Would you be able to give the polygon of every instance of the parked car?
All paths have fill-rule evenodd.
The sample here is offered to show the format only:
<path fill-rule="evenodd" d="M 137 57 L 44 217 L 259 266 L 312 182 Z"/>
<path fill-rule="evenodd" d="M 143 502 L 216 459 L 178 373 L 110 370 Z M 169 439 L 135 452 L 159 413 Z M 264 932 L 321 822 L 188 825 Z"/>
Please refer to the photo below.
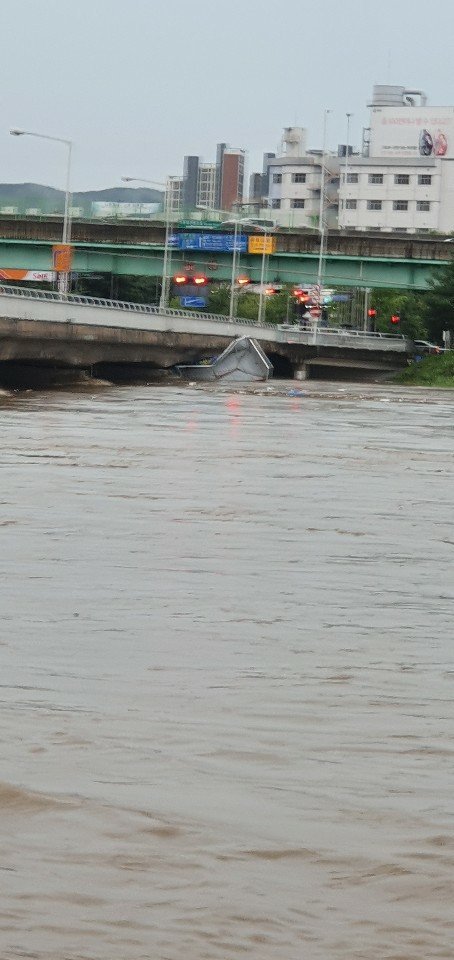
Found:
<path fill-rule="evenodd" d="M 441 347 L 437 345 L 424 340 L 415 340 L 413 342 L 415 346 L 417 354 L 426 356 L 427 355 L 436 355 L 445 352 L 445 348 Z"/>

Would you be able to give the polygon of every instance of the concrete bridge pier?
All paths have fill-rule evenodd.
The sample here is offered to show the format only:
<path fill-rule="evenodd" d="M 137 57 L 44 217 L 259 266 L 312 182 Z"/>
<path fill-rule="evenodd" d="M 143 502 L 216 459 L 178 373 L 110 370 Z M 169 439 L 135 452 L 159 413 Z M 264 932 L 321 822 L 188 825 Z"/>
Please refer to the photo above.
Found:
<path fill-rule="evenodd" d="M 294 379 L 298 381 L 303 381 L 308 378 L 309 374 L 308 366 L 306 362 L 302 362 L 295 367 L 294 372 Z"/>

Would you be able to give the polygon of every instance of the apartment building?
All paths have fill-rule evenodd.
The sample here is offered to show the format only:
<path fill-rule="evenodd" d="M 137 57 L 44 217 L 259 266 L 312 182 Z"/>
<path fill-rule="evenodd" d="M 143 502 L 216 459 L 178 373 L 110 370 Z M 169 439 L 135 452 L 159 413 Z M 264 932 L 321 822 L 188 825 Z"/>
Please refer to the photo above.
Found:
<path fill-rule="evenodd" d="M 168 190 L 166 193 L 166 198 L 165 203 L 171 215 L 175 215 L 181 213 L 184 208 L 183 204 L 184 186 L 184 182 L 183 177 L 172 176 L 168 178 Z"/>
<path fill-rule="evenodd" d="M 216 165 L 216 207 L 221 210 L 231 211 L 236 203 L 243 201 L 244 191 L 245 161 L 245 151 L 241 149 L 231 148 L 225 143 L 217 144 Z"/>
<path fill-rule="evenodd" d="M 212 210 L 215 206 L 216 170 L 216 163 L 199 163 L 198 180 L 197 206 Z"/>
<path fill-rule="evenodd" d="M 183 172 L 182 177 L 171 176 L 169 196 L 171 213 L 176 214 L 189 213 L 197 208 L 225 210 L 230 211 L 243 199 L 245 168 L 245 152 L 241 149 L 230 148 L 227 144 L 223 143 L 217 145 L 216 163 L 204 163 L 198 155 L 188 155 L 184 157 Z"/>

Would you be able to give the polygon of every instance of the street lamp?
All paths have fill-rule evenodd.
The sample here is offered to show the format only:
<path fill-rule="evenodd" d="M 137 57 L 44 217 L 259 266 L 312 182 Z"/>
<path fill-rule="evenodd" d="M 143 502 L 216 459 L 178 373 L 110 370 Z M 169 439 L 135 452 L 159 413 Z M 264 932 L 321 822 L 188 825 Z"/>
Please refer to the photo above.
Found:
<path fill-rule="evenodd" d="M 67 148 L 66 182 L 65 187 L 65 199 L 63 223 L 63 235 L 62 240 L 63 244 L 69 244 L 71 236 L 70 184 L 71 178 L 71 159 L 73 142 L 70 140 L 54 136 L 18 129 L 11 129 L 9 133 L 13 136 L 29 136 L 61 143 L 65 144 Z M 60 293 L 66 294 L 69 289 L 70 274 L 66 272 L 59 273 L 58 283 Z"/>
<path fill-rule="evenodd" d="M 231 321 L 234 317 L 235 297 L 235 278 L 238 267 L 238 236 L 239 228 L 244 225 L 264 232 L 264 239 L 262 259 L 260 296 L 259 299 L 259 311 L 258 318 L 260 323 L 264 312 L 264 284 L 265 264 L 267 240 L 270 229 L 255 223 L 250 218 L 232 219 L 226 221 L 222 221 L 220 226 L 234 225 L 232 260 L 231 290 L 230 295 L 229 318 Z"/>
<path fill-rule="evenodd" d="M 238 258 L 237 257 L 238 235 L 239 229 L 246 221 L 231 218 L 233 219 L 221 222 L 220 226 L 226 226 L 233 225 L 234 228 L 233 235 L 232 266 L 229 311 L 229 319 L 233 321 L 235 309 L 235 279 L 236 275 Z"/>
<path fill-rule="evenodd" d="M 344 185 L 345 207 L 346 211 L 346 204 L 348 176 L 349 162 L 349 150 L 350 128 L 350 120 L 353 114 L 348 112 L 346 114 L 347 121 L 346 138 L 346 151 L 345 155 L 344 178 Z M 345 213 L 344 215 L 344 227 L 345 225 Z"/>
<path fill-rule="evenodd" d="M 270 234 L 273 228 L 266 227 L 258 224 L 254 224 L 254 228 L 257 230 L 261 230 L 263 234 L 263 244 L 261 270 L 259 301 L 258 320 L 260 324 L 265 322 L 266 303 L 264 287 L 265 283 L 265 267 L 267 251 L 267 242 Z"/>
<path fill-rule="evenodd" d="M 326 168 L 326 151 L 327 129 L 327 119 L 331 111 L 326 108 L 324 112 L 322 157 L 321 170 L 320 204 L 319 217 L 319 225 L 320 241 L 317 280 L 317 284 L 319 304 L 319 309 L 321 309 L 322 298 L 321 294 L 324 265 L 324 261 L 326 254 L 326 232 L 325 209 L 325 190 Z M 314 329 L 314 335 L 316 335 L 318 324 L 318 318 L 316 318 Z"/>
<path fill-rule="evenodd" d="M 165 187 L 164 213 L 165 219 L 165 238 L 161 292 L 159 304 L 159 309 L 164 309 L 167 307 L 170 273 L 171 257 L 170 234 L 170 178 L 165 182 L 136 177 L 124 176 L 120 179 L 124 182 L 136 182 Z"/>

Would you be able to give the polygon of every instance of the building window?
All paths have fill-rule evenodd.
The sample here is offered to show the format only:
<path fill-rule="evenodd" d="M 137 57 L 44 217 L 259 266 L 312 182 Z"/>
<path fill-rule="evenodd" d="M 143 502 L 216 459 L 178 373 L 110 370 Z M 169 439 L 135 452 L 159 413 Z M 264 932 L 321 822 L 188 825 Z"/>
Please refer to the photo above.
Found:
<path fill-rule="evenodd" d="M 291 208 L 296 209 L 303 209 L 305 206 L 305 200 L 303 199 L 293 199 L 291 202 Z"/>
<path fill-rule="evenodd" d="M 382 209 L 382 201 L 378 200 L 370 200 L 368 201 L 367 202 L 367 209 L 369 210 L 373 210 L 377 211 Z"/>
<path fill-rule="evenodd" d="M 383 174 L 369 174 L 368 179 L 369 184 L 379 185 L 383 184 Z"/>
<path fill-rule="evenodd" d="M 396 211 L 407 211 L 408 209 L 408 201 L 402 200 L 395 200 L 393 203 L 393 210 Z"/>
<path fill-rule="evenodd" d="M 281 200 L 279 199 L 273 198 L 272 201 L 272 208 L 275 209 L 280 209 L 281 205 Z"/>
<path fill-rule="evenodd" d="M 432 181 L 432 177 L 433 176 L 424 174 L 425 175 L 418 175 L 418 185 L 424 185 L 428 186 L 431 185 Z"/>
<path fill-rule="evenodd" d="M 292 174 L 291 182 L 294 183 L 305 183 L 306 181 L 306 174 L 304 173 L 296 173 Z"/>
<path fill-rule="evenodd" d="M 410 181 L 410 177 L 409 175 L 401 174 L 397 174 L 394 178 L 394 183 L 397 185 L 409 185 Z"/>
<path fill-rule="evenodd" d="M 356 210 L 357 208 L 357 200 L 355 199 L 347 199 L 345 202 L 345 206 L 347 210 Z"/>
<path fill-rule="evenodd" d="M 393 229 L 392 227 L 392 232 L 399 233 L 404 233 L 408 232 L 407 229 L 408 228 L 400 227 L 394 227 Z"/>
<path fill-rule="evenodd" d="M 347 176 L 347 183 L 356 184 L 358 183 L 359 179 L 359 177 L 358 173 L 348 173 Z"/>
<path fill-rule="evenodd" d="M 273 176 L 273 183 L 277 184 L 281 184 L 282 182 L 282 174 L 280 173 L 274 173 Z"/>
<path fill-rule="evenodd" d="M 417 201 L 416 206 L 417 211 L 422 212 L 426 212 L 430 211 L 430 202 L 428 201 Z"/>

